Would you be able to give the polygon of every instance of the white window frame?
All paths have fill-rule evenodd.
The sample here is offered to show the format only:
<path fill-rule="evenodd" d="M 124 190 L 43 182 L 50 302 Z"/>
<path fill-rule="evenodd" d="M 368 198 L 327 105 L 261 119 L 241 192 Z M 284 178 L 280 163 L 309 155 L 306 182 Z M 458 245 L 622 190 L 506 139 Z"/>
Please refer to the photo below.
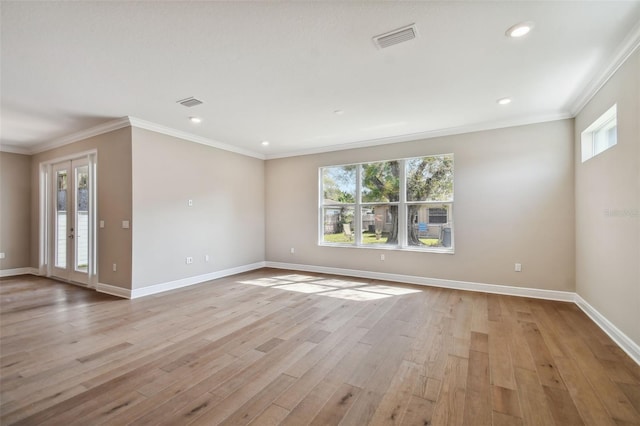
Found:
<path fill-rule="evenodd" d="M 453 153 L 447 154 L 435 154 L 392 160 L 384 160 L 347 164 L 321 166 L 318 170 L 318 196 L 319 202 L 318 217 L 318 246 L 339 247 L 411 251 L 455 254 L 454 217 L 455 185 L 451 200 L 447 201 L 407 201 L 407 193 L 406 170 L 408 160 L 415 158 L 453 156 Z M 417 246 L 408 244 L 408 205 L 447 206 L 450 230 L 451 246 L 446 247 Z M 399 202 L 362 202 L 362 166 L 366 164 L 396 161 L 400 162 L 399 193 Z M 362 244 L 362 209 L 369 206 L 376 206 L 379 205 L 398 205 L 398 245 L 376 244 Z M 334 204 L 324 204 L 323 177 L 323 169 L 328 168 L 345 166 L 357 166 L 356 173 L 356 191 L 354 203 Z M 332 207 L 353 207 L 354 211 L 353 227 L 352 231 L 354 235 L 352 242 L 346 243 L 324 241 L 324 209 Z"/>
<path fill-rule="evenodd" d="M 610 108 L 581 133 L 581 158 L 583 163 L 592 158 L 604 152 L 617 144 L 617 104 L 615 104 Z M 616 129 L 616 138 L 612 141 L 607 139 L 607 146 L 603 148 L 598 147 L 597 138 L 607 134 L 605 133 L 614 128 Z"/>

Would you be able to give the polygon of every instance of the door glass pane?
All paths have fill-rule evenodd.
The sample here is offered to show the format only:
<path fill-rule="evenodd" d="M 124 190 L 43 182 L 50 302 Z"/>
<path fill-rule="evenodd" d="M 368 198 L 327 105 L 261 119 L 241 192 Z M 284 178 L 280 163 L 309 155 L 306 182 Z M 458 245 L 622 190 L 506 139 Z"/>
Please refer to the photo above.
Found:
<path fill-rule="evenodd" d="M 88 166 L 75 167 L 76 199 L 76 213 L 75 222 L 76 226 L 75 233 L 75 270 L 81 272 L 87 272 L 88 268 L 89 248 L 89 197 L 88 174 Z"/>
<path fill-rule="evenodd" d="M 61 170 L 56 172 L 56 201 L 55 224 L 55 267 L 66 268 L 67 261 L 66 257 L 67 251 L 67 170 Z"/>

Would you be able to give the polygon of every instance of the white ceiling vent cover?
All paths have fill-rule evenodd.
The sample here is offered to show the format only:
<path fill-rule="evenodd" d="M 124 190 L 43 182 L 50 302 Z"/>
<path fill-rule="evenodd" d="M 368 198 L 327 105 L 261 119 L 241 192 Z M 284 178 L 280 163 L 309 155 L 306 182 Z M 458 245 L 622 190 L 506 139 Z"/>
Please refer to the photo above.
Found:
<path fill-rule="evenodd" d="M 177 102 L 184 106 L 189 107 L 191 107 L 199 105 L 203 103 L 203 102 L 193 97 L 189 97 L 178 101 Z"/>
<path fill-rule="evenodd" d="M 413 24 L 400 28 L 384 34 L 379 35 L 374 37 L 373 40 L 376 46 L 381 49 L 384 48 L 414 39 L 417 37 L 417 30 L 414 23 Z"/>

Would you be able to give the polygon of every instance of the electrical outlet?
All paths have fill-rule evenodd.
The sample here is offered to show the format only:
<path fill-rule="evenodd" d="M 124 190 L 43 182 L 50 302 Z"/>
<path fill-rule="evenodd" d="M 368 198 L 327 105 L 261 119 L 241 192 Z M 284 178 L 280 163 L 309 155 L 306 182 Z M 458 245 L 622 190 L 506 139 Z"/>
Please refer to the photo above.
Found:
<path fill-rule="evenodd" d="M 210 261 L 210 257 L 207 253 L 207 255 L 205 255 L 205 262 L 209 262 Z"/>
<path fill-rule="evenodd" d="M 193 206 L 193 201 L 194 200 L 190 199 L 188 201 L 188 206 L 191 207 Z"/>
<path fill-rule="evenodd" d="M 0 259 L 5 259 L 6 256 L 4 252 L 0 253 Z"/>
<path fill-rule="evenodd" d="M 385 260 L 385 254 L 381 254 L 380 256 L 380 260 L 383 261 Z"/>
<path fill-rule="evenodd" d="M 193 257 L 186 257 L 186 264 L 192 264 L 193 262 Z"/>
<path fill-rule="evenodd" d="M 100 228 L 104 228 L 105 226 L 105 222 L 104 220 L 100 220 L 99 225 Z"/>
<path fill-rule="evenodd" d="M 116 263 L 113 263 L 112 269 L 115 273 L 117 271 L 117 267 Z"/>
<path fill-rule="evenodd" d="M 518 263 L 515 263 L 515 271 L 517 272 L 521 272 L 522 270 L 522 264 Z"/>
<path fill-rule="evenodd" d="M 290 248 L 290 252 L 291 254 L 295 254 L 295 248 L 291 247 L 293 248 Z"/>

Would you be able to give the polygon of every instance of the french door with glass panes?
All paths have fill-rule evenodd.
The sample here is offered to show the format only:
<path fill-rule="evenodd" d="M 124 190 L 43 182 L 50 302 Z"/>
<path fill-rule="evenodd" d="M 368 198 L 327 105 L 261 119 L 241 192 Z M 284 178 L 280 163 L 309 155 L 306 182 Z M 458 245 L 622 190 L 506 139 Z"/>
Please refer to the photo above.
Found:
<path fill-rule="evenodd" d="M 93 228 L 92 213 L 93 202 L 91 169 L 88 157 L 52 164 L 51 195 L 51 212 L 49 240 L 51 244 L 49 252 L 50 256 L 49 262 L 51 275 L 61 279 L 86 285 L 90 285 L 90 272 L 93 268 L 92 261 Z"/>

